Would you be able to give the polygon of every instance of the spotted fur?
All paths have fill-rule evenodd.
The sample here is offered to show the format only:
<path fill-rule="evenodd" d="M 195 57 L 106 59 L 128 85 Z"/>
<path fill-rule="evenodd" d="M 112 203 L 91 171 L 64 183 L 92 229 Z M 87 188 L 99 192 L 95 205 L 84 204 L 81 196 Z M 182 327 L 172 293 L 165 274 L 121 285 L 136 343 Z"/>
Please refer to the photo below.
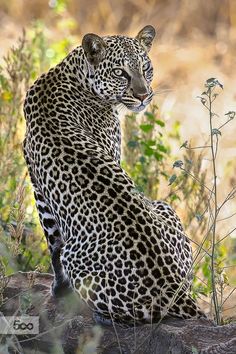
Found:
<path fill-rule="evenodd" d="M 109 36 L 102 38 L 91 33 L 84 37 L 82 45 L 74 49 L 62 62 L 38 79 L 27 93 L 24 108 L 27 125 L 24 147 L 24 153 L 35 192 L 35 197 L 39 215 L 50 249 L 55 276 L 53 288 L 55 296 L 70 286 L 77 291 L 84 300 L 101 315 L 119 321 L 152 322 L 167 314 L 184 318 L 202 315 L 189 293 L 191 282 L 192 257 L 190 244 L 184 233 L 179 219 L 171 207 L 163 202 L 151 202 L 137 192 L 133 182 L 120 165 L 120 127 L 117 106 L 121 104 L 136 112 L 143 110 L 153 97 L 151 86 L 153 72 L 152 65 L 147 53 L 156 34 L 152 26 L 147 26 L 134 38 L 119 36 Z"/>

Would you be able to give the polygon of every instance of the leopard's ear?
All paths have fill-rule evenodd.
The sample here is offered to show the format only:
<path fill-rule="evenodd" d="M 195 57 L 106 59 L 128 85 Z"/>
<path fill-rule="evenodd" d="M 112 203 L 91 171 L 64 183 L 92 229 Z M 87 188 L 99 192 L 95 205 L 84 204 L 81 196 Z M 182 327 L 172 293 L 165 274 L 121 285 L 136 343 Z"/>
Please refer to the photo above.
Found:
<path fill-rule="evenodd" d="M 137 34 L 136 39 L 138 39 L 140 43 L 147 53 L 148 52 L 151 48 L 153 40 L 156 34 L 156 32 L 153 26 L 149 25 L 148 25 L 143 28 L 143 29 L 139 31 L 138 36 Z"/>
<path fill-rule="evenodd" d="M 86 57 L 88 61 L 91 65 L 95 65 L 95 66 L 99 64 L 105 56 L 106 52 L 106 45 L 103 39 L 97 35 L 95 34 L 89 33 L 84 36 L 82 42 L 82 46 Z"/>

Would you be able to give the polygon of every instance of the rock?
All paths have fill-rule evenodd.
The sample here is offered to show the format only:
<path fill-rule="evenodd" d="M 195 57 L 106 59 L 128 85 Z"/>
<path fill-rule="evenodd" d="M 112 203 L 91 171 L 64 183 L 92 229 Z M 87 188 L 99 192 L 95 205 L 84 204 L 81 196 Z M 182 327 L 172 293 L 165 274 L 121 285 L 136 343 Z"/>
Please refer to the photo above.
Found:
<path fill-rule="evenodd" d="M 24 273 L 20 272 L 9 277 L 9 282 L 4 292 L 5 301 L 1 309 L 1 316 L 24 315 L 39 316 L 39 335 L 3 336 L 0 342 L 0 353 L 22 353 L 26 354 L 33 353 L 41 354 L 45 353 L 66 354 L 162 354 L 201 354 L 236 354 L 236 324 L 230 324 L 222 326 L 215 326 L 210 320 L 204 319 L 181 320 L 168 318 L 164 320 L 159 324 L 125 327 L 115 324 L 111 326 L 99 326 L 94 320 L 92 311 L 80 300 L 76 294 L 71 294 L 59 300 L 52 297 L 50 291 L 53 276 L 49 274 L 31 273 Z M 17 348 L 18 352 L 13 348 Z"/>

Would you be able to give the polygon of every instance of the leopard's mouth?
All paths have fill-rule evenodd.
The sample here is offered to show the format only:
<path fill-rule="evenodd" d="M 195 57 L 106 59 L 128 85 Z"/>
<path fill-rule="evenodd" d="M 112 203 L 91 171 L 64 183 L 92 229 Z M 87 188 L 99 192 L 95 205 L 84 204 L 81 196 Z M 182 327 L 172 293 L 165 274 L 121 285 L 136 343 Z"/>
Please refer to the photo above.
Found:
<path fill-rule="evenodd" d="M 120 98 L 120 100 L 118 97 L 118 102 L 123 104 L 126 108 L 132 111 L 137 113 L 140 112 L 145 109 L 147 105 L 151 102 L 153 96 L 152 92 L 146 99 L 142 101 L 138 99 L 135 97 Z"/>

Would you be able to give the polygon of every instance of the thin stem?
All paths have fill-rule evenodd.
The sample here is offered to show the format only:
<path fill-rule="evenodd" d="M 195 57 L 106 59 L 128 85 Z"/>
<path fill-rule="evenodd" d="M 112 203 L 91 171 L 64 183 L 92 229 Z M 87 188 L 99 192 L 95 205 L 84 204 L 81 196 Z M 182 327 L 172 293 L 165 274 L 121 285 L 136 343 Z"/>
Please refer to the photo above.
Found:
<path fill-rule="evenodd" d="M 223 300 L 221 307 L 225 304 L 230 297 L 236 289 L 236 287 L 234 287 L 230 292 L 227 297 Z"/>
<path fill-rule="evenodd" d="M 217 128 L 219 130 L 231 121 L 231 119 L 228 119 L 226 122 Z"/>
<path fill-rule="evenodd" d="M 231 218 L 235 215 L 236 215 L 236 212 L 234 212 L 234 213 L 228 216 L 217 220 L 217 222 L 224 221 Z"/>
<path fill-rule="evenodd" d="M 196 255 L 194 256 L 193 263 L 195 266 L 199 264 L 206 255 L 205 253 L 202 255 L 200 259 L 198 259 L 198 257 L 201 253 L 203 249 L 203 246 L 208 237 L 208 236 L 210 233 L 213 226 L 214 225 L 209 226 L 210 220 L 209 218 L 208 223 L 208 228 L 207 228 L 208 230 L 206 234 L 204 236 L 200 245 L 199 244 L 199 249 L 196 250 Z M 211 248 L 209 247 L 207 251 L 209 251 L 210 253 Z M 210 256 L 211 258 L 211 255 Z"/>
<path fill-rule="evenodd" d="M 190 147 L 186 147 L 187 150 L 192 150 L 199 149 L 208 148 L 212 147 L 210 145 L 206 145 L 204 146 Z"/>
<path fill-rule="evenodd" d="M 217 182 L 216 167 L 216 156 L 218 143 L 218 139 L 217 141 L 215 149 L 214 148 L 214 137 L 212 133 L 213 128 L 212 123 L 213 114 L 212 109 L 212 91 L 210 88 L 209 95 L 209 113 L 210 135 L 210 140 L 212 160 L 213 176 L 213 196 L 214 200 L 213 211 L 213 215 L 214 221 L 213 219 L 212 236 L 211 261 L 211 270 L 212 292 L 212 298 L 214 306 L 214 310 L 217 324 L 219 325 L 221 321 L 220 318 L 218 299 L 216 286 L 215 263 L 216 241 L 216 221 L 218 213 L 217 200 L 217 185 L 216 180 Z"/>
<path fill-rule="evenodd" d="M 196 177 L 192 174 L 182 167 L 179 167 L 180 169 L 186 173 L 186 174 L 190 176 L 195 180 L 202 186 L 208 190 L 208 191 L 212 193 L 211 189 L 206 186 L 205 184 L 201 183 L 201 181 Z"/>
<path fill-rule="evenodd" d="M 236 227 L 234 228 L 229 232 L 221 239 L 216 243 L 217 245 L 223 241 L 225 239 L 236 230 Z"/>
<path fill-rule="evenodd" d="M 234 198 L 236 194 L 236 187 L 234 187 L 228 194 L 224 201 L 222 203 L 218 208 L 218 210 L 219 212 L 222 208 L 229 200 Z"/>

